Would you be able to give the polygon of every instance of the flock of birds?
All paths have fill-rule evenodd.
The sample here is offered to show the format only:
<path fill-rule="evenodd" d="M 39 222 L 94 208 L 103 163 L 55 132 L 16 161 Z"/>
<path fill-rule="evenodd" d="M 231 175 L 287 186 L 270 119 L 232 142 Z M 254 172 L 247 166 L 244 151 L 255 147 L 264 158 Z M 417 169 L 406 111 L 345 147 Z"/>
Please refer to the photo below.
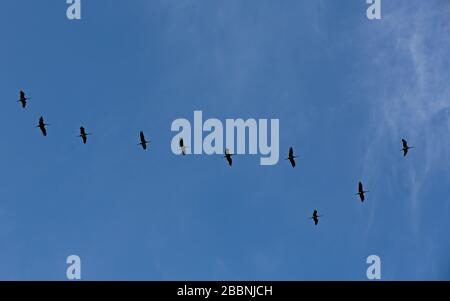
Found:
<path fill-rule="evenodd" d="M 51 124 L 46 124 L 42 115 L 39 119 L 38 125 L 36 127 L 40 128 L 43 136 L 47 136 L 47 131 L 46 126 L 49 126 Z M 24 91 L 21 90 L 19 93 L 19 100 L 17 101 L 21 103 L 22 108 L 26 108 L 27 103 L 31 98 L 27 97 Z M 355 194 L 359 196 L 362 203 L 365 199 L 365 194 L 371 191 L 365 190 L 361 181 L 358 184 L 358 192 Z M 298 157 L 294 155 L 293 147 L 290 146 L 287 159 L 285 160 L 289 160 L 292 167 L 295 168 L 296 164 L 295 159 Z M 82 125 L 80 128 L 80 134 L 79 136 L 82 140 L 83 144 L 87 144 L 87 136 L 92 135 L 91 133 L 87 133 L 85 128 Z M 140 141 L 139 146 L 142 146 L 143 150 L 147 150 L 147 145 L 152 141 L 146 140 L 143 130 L 140 133 Z M 415 148 L 409 145 L 405 139 L 402 139 L 402 143 L 403 147 L 401 150 L 404 157 L 407 155 L 409 150 Z M 230 167 L 232 166 L 232 156 L 235 156 L 229 152 L 229 149 L 225 149 L 224 157 L 227 161 Z M 318 215 L 317 209 L 315 209 L 312 216 L 310 218 L 315 222 L 313 223 L 318 226 L 319 218 L 324 215 Z M 179 145 L 180 149 L 182 155 L 186 155 L 186 146 L 182 137 L 179 141 Z"/>
<path fill-rule="evenodd" d="M 365 202 L 365 193 L 371 192 L 369 191 L 364 189 L 363 185 L 361 181 L 359 181 L 358 186 L 358 192 L 355 194 L 360 197 L 361 202 Z M 402 140 L 403 149 L 402 147 L 401 151 L 403 152 L 403 156 L 405 157 L 410 149 L 414 148 L 415 147 L 408 146 L 407 140 L 403 139 Z M 295 159 L 294 161 L 295 156 L 293 154 L 293 148 L 291 147 L 289 151 L 289 155 L 287 159 L 291 162 L 293 168 L 294 166 L 295 168 Z M 318 211 L 315 209 L 311 218 L 309 219 L 313 219 L 315 225 L 317 225 L 319 220 L 319 217 L 322 217 L 322 215 L 318 215 Z"/>

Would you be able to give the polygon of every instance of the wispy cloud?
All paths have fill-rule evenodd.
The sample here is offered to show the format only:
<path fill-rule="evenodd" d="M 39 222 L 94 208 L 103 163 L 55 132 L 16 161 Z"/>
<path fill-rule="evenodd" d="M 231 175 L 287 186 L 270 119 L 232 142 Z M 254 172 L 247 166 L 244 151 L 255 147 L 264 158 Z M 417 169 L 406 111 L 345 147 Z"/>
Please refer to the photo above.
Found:
<path fill-rule="evenodd" d="M 450 1 L 414 1 L 402 6 L 396 5 L 384 10 L 383 21 L 368 22 L 364 30 L 370 40 L 367 51 L 372 54 L 372 63 L 373 69 L 368 71 L 368 76 L 378 87 L 378 93 L 371 109 L 373 113 L 368 131 L 371 141 L 365 155 L 364 173 L 366 178 L 371 179 L 372 184 L 382 182 L 387 185 L 385 193 L 396 195 L 392 189 L 396 186 L 407 187 L 409 195 L 405 196 L 409 206 L 413 234 L 417 237 L 420 221 L 419 211 L 422 207 L 424 183 L 435 170 L 450 165 L 448 158 L 450 147 L 450 58 Z M 398 153 L 400 159 L 401 138 L 406 138 L 413 145 L 417 147 L 411 155 L 414 159 L 415 164 L 409 166 L 406 175 L 393 168 L 389 170 L 380 170 L 374 162 L 384 161 L 390 163 L 396 162 L 392 154 Z M 375 203 L 372 208 L 370 220 L 366 229 L 369 233 L 378 211 Z M 450 181 L 447 177 L 446 182 Z"/>

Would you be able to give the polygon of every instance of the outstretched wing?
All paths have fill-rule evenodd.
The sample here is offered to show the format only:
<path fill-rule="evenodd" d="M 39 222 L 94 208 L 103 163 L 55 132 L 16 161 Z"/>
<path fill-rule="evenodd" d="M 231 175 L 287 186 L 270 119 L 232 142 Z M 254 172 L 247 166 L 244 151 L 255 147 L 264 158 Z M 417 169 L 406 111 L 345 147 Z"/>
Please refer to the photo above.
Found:
<path fill-rule="evenodd" d="M 291 157 L 290 156 L 289 160 L 293 168 L 294 166 L 295 168 L 296 164 L 295 160 Z"/>
<path fill-rule="evenodd" d="M 229 166 L 232 166 L 232 160 L 231 156 L 227 155 L 226 158 L 228 162 Z"/>
<path fill-rule="evenodd" d="M 47 132 L 45 127 L 43 126 L 39 129 L 41 129 L 43 136 L 47 136 Z"/>
<path fill-rule="evenodd" d="M 289 157 L 293 157 L 293 149 L 294 148 L 290 147 L 289 152 Z"/>
<path fill-rule="evenodd" d="M 317 217 L 313 217 L 313 219 L 316 226 L 318 223 L 318 218 Z"/>
<path fill-rule="evenodd" d="M 25 99 L 25 95 L 24 91 L 21 90 L 20 93 L 20 98 L 21 100 Z"/>
<path fill-rule="evenodd" d="M 359 182 L 358 189 L 359 193 L 362 193 L 363 191 L 363 187 L 362 182 Z"/>
<path fill-rule="evenodd" d="M 403 148 L 407 148 L 408 147 L 407 142 L 405 139 L 402 139 Z"/>

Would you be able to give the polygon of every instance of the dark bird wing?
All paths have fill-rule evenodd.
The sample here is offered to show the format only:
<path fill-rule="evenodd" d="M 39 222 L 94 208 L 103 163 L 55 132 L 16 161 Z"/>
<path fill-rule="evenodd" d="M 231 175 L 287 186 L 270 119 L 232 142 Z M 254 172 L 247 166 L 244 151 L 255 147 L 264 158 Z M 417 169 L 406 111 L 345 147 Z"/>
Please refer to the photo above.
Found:
<path fill-rule="evenodd" d="M 296 166 L 296 162 L 295 162 L 294 158 L 290 157 L 289 160 L 293 168 L 294 167 Z"/>
<path fill-rule="evenodd" d="M 359 193 L 359 195 L 362 203 L 363 201 L 364 203 L 365 198 L 364 193 L 360 192 L 362 193 Z"/>
<path fill-rule="evenodd" d="M 318 219 L 316 215 L 314 218 L 313 216 L 313 219 L 316 226 L 318 223 Z"/>
<path fill-rule="evenodd" d="M 228 155 L 227 154 L 226 159 L 228 162 L 229 166 L 232 166 L 232 159 L 230 155 Z"/>
<path fill-rule="evenodd" d="M 47 136 L 47 132 L 45 127 L 43 126 L 40 127 L 40 128 L 42 132 L 43 136 Z"/>
<path fill-rule="evenodd" d="M 293 149 L 291 146 L 289 150 L 289 155 L 288 155 L 290 158 L 293 157 Z"/>
<path fill-rule="evenodd" d="M 20 99 L 23 100 L 25 99 L 25 93 L 22 91 L 20 91 Z"/>
<path fill-rule="evenodd" d="M 359 182 L 358 187 L 358 191 L 359 193 L 363 193 L 363 187 L 362 182 Z"/>
<path fill-rule="evenodd" d="M 404 139 L 402 139 L 403 148 L 408 148 L 407 141 Z"/>

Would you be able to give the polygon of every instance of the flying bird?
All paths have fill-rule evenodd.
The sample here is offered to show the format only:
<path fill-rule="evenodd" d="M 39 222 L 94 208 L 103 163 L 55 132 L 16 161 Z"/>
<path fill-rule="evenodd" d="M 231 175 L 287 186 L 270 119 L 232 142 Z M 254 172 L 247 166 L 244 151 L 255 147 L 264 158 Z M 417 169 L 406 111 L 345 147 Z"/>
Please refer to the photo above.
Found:
<path fill-rule="evenodd" d="M 296 166 L 296 163 L 294 159 L 298 157 L 294 155 L 293 149 L 294 148 L 290 147 L 288 157 L 286 160 L 289 160 L 293 168 L 294 167 Z"/>
<path fill-rule="evenodd" d="M 86 133 L 85 128 L 81 126 L 80 129 L 80 135 L 77 137 L 81 137 L 84 144 L 88 143 L 87 142 L 87 136 L 89 135 L 93 135 L 89 133 Z"/>
<path fill-rule="evenodd" d="M 365 193 L 369 192 L 371 191 L 364 191 L 362 182 L 359 182 L 358 187 L 358 193 L 355 195 L 359 195 L 359 196 L 361 200 L 361 202 L 364 202 L 365 198 Z"/>
<path fill-rule="evenodd" d="M 224 159 L 225 157 L 228 162 L 229 166 L 232 166 L 232 156 L 234 155 L 229 153 L 229 149 L 227 148 L 226 147 L 225 152 Z"/>
<path fill-rule="evenodd" d="M 152 141 L 147 141 L 145 138 L 145 136 L 142 130 L 140 133 L 140 143 L 137 145 L 141 145 L 144 150 L 148 149 L 147 148 L 147 144 L 151 142 Z"/>
<path fill-rule="evenodd" d="M 35 127 L 39 127 L 43 135 L 43 136 L 47 136 L 47 131 L 45 127 L 46 126 L 50 125 L 49 124 L 45 124 L 43 117 L 41 116 L 39 120 L 39 124 Z"/>
<path fill-rule="evenodd" d="M 26 98 L 25 92 L 21 90 L 20 93 L 18 102 L 20 102 L 22 106 L 22 108 L 26 108 L 27 102 L 27 100 L 32 99 L 27 97 Z"/>
<path fill-rule="evenodd" d="M 183 156 L 186 155 L 186 145 L 185 147 L 183 138 L 180 138 L 179 142 L 180 150 L 181 148 L 181 153 Z"/>
<path fill-rule="evenodd" d="M 318 211 L 316 210 L 314 210 L 312 217 L 309 218 L 312 219 L 313 219 L 315 225 L 317 225 L 319 220 L 319 217 L 322 217 L 323 215 L 318 216 L 320 215 L 318 215 Z"/>
<path fill-rule="evenodd" d="M 403 151 L 404 157 L 407 155 L 409 149 L 415 148 L 413 147 L 409 147 L 406 140 L 404 139 L 402 139 L 402 141 L 403 147 L 401 151 Z"/>

